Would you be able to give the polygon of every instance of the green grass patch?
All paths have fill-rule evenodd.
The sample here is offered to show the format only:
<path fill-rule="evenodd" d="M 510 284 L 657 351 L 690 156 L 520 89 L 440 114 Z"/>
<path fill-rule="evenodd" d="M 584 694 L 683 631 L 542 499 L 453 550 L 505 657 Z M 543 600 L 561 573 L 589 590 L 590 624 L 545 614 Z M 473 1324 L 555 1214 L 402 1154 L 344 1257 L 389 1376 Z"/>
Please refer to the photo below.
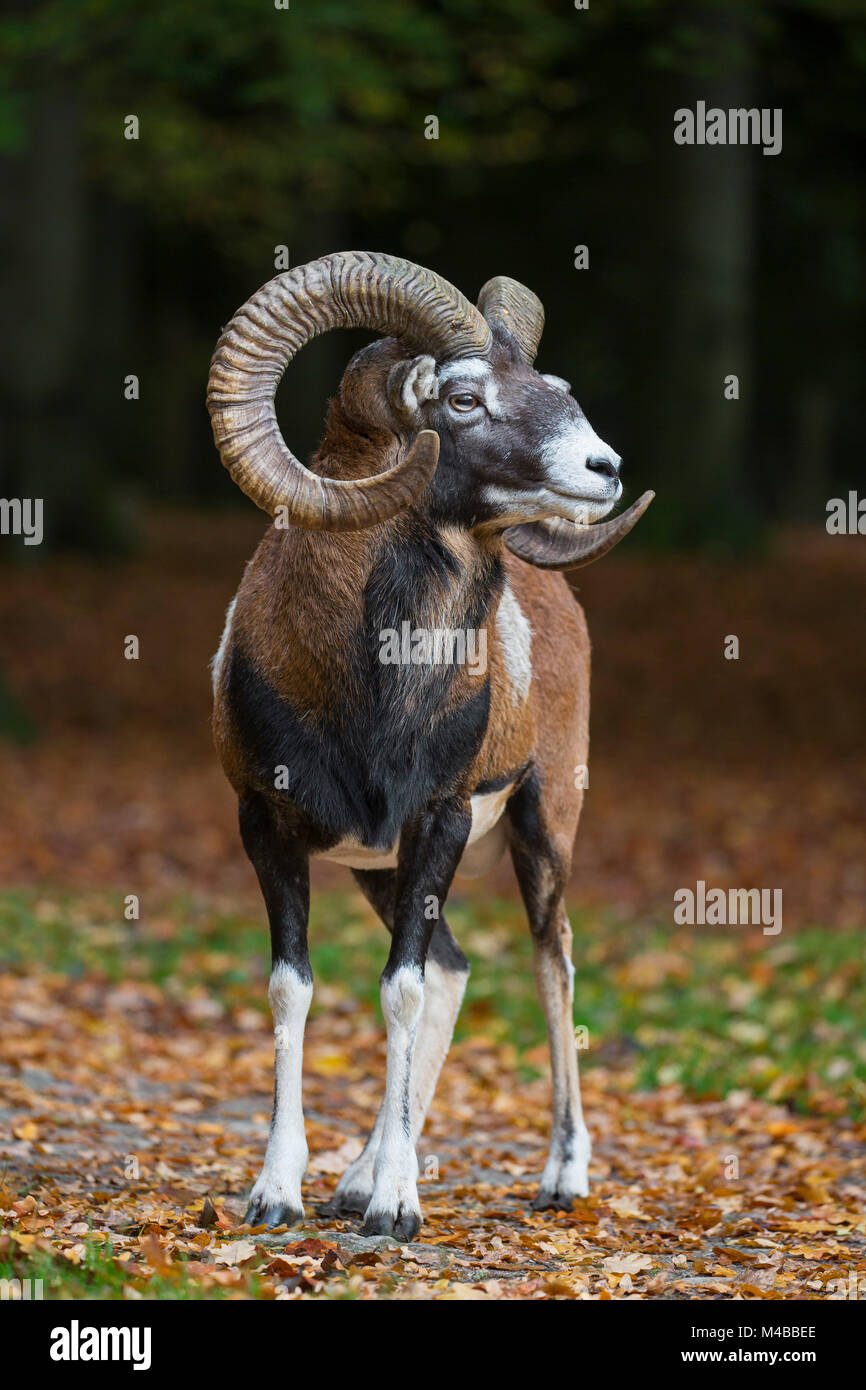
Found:
<path fill-rule="evenodd" d="M 22 1285 L 21 1294 L 32 1300 L 76 1300 L 115 1301 L 125 1298 L 124 1287 L 132 1282 L 131 1273 L 115 1255 L 110 1241 L 88 1240 L 80 1263 L 76 1264 L 59 1254 L 38 1253 L 0 1261 L 0 1280 L 20 1280 Z M 202 1288 L 201 1284 L 188 1277 L 181 1262 L 176 1262 L 170 1276 L 152 1272 L 143 1286 L 138 1277 L 135 1281 L 136 1290 L 153 1299 L 194 1301 L 227 1297 L 227 1291 L 216 1287 Z M 245 1292 L 255 1295 L 255 1284 L 251 1281 L 245 1285 Z M 22 1286 L 29 1279 L 29 1290 Z"/>
<path fill-rule="evenodd" d="M 697 1096 L 718 1097 L 740 1088 L 803 1108 L 866 1115 L 866 973 L 862 932 L 813 928 L 772 939 L 723 926 L 690 928 L 607 920 L 573 909 L 576 1024 L 587 1027 L 589 1044 L 583 1065 L 629 1066 L 639 1087 L 679 1083 Z M 139 922 L 124 921 L 122 897 L 73 898 L 43 893 L 0 894 L 0 961 L 6 970 L 153 981 L 176 998 L 206 992 L 230 1012 L 238 1008 L 267 1009 L 268 936 L 263 917 L 221 914 L 205 903 L 181 899 Z M 524 1071 L 540 1067 L 545 1024 L 535 996 L 531 946 L 522 909 L 512 902 L 457 897 L 449 907 L 449 920 L 474 967 L 456 1036 L 481 1034 L 511 1048 Z M 378 979 L 387 955 L 387 935 L 361 896 L 352 892 L 315 893 L 309 926 L 313 967 L 320 994 L 315 1010 L 349 999 L 378 1012 Z"/>

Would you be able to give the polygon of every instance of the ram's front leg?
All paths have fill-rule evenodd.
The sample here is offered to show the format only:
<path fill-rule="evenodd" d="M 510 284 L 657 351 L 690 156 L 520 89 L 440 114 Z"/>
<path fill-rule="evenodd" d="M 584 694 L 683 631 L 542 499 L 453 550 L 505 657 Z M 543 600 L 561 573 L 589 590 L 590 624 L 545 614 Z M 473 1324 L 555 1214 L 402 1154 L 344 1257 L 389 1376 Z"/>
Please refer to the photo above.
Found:
<path fill-rule="evenodd" d="M 307 943 L 309 903 L 308 859 L 305 849 L 276 823 L 272 810 L 261 800 L 240 803 L 240 824 L 243 843 L 258 876 L 268 912 L 272 946 L 272 967 L 268 992 L 274 1027 L 274 1101 L 268 1143 L 263 1169 L 252 1190 L 245 1219 L 251 1226 L 293 1224 L 304 1218 L 301 1185 L 308 1159 L 302 1104 L 302 1062 L 305 1025 L 313 990 Z"/>
<path fill-rule="evenodd" d="M 453 936 L 444 917 L 440 915 L 434 926 L 425 966 L 423 1011 L 417 1032 L 413 1056 L 412 1139 L 417 1147 L 443 1062 L 448 1050 L 469 974 L 468 962 Z M 385 1106 L 383 1101 L 373 1128 L 361 1154 L 344 1172 L 332 1199 L 320 1207 L 321 1214 L 342 1217 L 356 1213 L 363 1216 L 369 1205 L 373 1187 L 375 1162 L 384 1126 Z M 383 880 L 394 880 L 393 870 L 356 872 L 356 877 L 391 931 L 393 927 L 393 886 L 389 881 L 384 892 L 378 892 Z"/>
<path fill-rule="evenodd" d="M 374 1163 L 372 1191 L 363 1226 L 364 1235 L 392 1235 L 410 1241 L 422 1225 L 417 1190 L 418 1167 L 413 1132 L 413 1109 L 417 1109 L 416 1042 L 424 1007 L 426 955 L 437 917 L 441 912 L 471 827 L 471 814 L 466 800 L 450 799 L 432 807 L 402 832 L 398 864 L 395 912 L 390 954 L 381 981 L 381 997 L 387 1032 L 387 1062 L 385 1094 L 381 1115 L 381 1136 Z"/>

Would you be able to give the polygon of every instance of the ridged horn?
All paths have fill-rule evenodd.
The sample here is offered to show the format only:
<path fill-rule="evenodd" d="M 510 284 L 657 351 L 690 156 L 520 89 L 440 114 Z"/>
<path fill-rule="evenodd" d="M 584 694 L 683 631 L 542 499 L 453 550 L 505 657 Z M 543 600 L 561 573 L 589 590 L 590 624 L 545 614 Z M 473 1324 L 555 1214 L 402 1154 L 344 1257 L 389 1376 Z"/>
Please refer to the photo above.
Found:
<path fill-rule="evenodd" d="M 534 362 L 543 331 L 545 318 L 543 305 L 534 293 L 519 282 L 507 276 L 497 276 L 485 283 L 478 297 L 478 308 L 489 324 L 502 326 L 508 330 L 517 342 L 524 357 L 530 365 Z"/>
<path fill-rule="evenodd" d="M 430 482 L 438 457 L 438 435 L 422 430 L 407 456 L 390 470 L 364 479 L 347 481 L 328 479 L 310 471 L 293 455 L 282 438 L 274 408 L 274 394 L 287 365 L 306 342 L 333 327 L 364 327 L 400 338 L 411 351 L 426 352 L 438 358 L 482 355 L 490 346 L 490 328 L 482 316 L 456 288 L 436 274 L 410 262 L 383 254 L 351 251 L 331 254 L 273 278 L 239 309 L 221 335 L 211 363 L 207 399 L 216 446 L 232 478 L 250 498 L 271 515 L 283 505 L 290 523 L 301 527 L 335 531 L 360 529 L 389 519 L 413 501 Z"/>
<path fill-rule="evenodd" d="M 559 518 L 523 524 L 510 528 L 504 532 L 505 542 L 511 552 L 531 564 L 542 569 L 565 570 L 583 567 L 604 556 L 628 534 L 650 505 L 656 493 L 650 490 L 645 492 L 625 512 L 610 520 L 583 527 Z"/>

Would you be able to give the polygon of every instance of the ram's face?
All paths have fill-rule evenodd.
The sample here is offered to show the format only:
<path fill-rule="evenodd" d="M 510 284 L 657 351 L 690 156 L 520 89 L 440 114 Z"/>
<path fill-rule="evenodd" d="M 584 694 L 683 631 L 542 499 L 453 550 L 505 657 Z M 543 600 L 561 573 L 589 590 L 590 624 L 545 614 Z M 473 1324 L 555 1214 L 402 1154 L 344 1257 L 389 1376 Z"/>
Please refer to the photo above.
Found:
<path fill-rule="evenodd" d="M 389 388 L 395 405 L 425 428 L 435 429 L 440 436 L 440 462 L 432 489 L 434 505 L 459 514 L 470 526 L 503 526 L 555 516 L 583 523 L 595 522 L 608 513 L 621 495 L 619 455 L 595 433 L 574 397 L 566 380 L 537 372 L 505 343 L 499 343 L 488 356 L 435 363 L 431 357 L 416 358 L 393 370 Z"/>

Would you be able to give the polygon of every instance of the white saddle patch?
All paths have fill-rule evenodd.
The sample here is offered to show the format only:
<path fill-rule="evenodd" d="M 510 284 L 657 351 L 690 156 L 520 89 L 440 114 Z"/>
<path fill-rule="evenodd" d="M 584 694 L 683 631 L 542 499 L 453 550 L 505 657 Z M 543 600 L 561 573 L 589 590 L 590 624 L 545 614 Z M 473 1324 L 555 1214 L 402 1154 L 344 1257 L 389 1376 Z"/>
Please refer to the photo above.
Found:
<path fill-rule="evenodd" d="M 497 631 L 501 644 L 513 705 L 523 704 L 527 698 L 532 678 L 532 629 L 510 585 L 506 583 L 502 593 L 496 616 Z"/>
<path fill-rule="evenodd" d="M 230 603 L 227 610 L 224 626 L 218 649 L 210 663 L 213 689 L 215 694 L 220 680 L 231 633 L 232 621 L 237 599 L 235 596 Z"/>

